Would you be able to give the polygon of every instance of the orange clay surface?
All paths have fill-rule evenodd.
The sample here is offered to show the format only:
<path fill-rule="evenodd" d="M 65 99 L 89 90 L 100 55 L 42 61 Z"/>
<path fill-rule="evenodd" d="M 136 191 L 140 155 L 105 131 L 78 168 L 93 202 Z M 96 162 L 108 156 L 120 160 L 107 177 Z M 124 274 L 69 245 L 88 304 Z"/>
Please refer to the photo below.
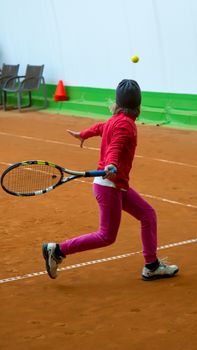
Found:
<path fill-rule="evenodd" d="M 160 258 L 168 257 L 169 262 L 177 264 L 180 268 L 179 274 L 174 278 L 150 282 L 141 281 L 141 272 L 143 265 L 143 258 L 141 253 L 122 258 L 61 271 L 57 280 L 52 280 L 45 274 L 38 276 L 37 273 L 45 270 L 41 249 L 42 242 L 59 241 L 96 230 L 99 222 L 97 203 L 92 194 L 91 180 L 70 182 L 45 195 L 27 198 L 20 198 L 8 195 L 0 188 L 0 267 L 0 298 L 1 302 L 0 333 L 0 350 L 50 350 L 55 349 L 78 350 L 143 350 L 197 350 L 197 200 L 196 196 L 197 180 L 197 133 L 193 131 L 164 128 L 154 126 L 138 125 L 138 146 L 131 176 L 131 185 L 146 198 L 158 213 L 158 246 L 185 241 L 188 243 L 164 248 L 158 252 Z M 34 112 L 0 111 L 0 166 L 1 172 L 11 163 L 29 159 L 41 159 L 51 161 L 71 169 L 84 170 L 96 168 L 99 152 L 100 138 L 90 139 L 85 143 L 86 148 L 80 149 L 76 140 L 66 133 L 66 129 L 81 130 L 96 122 L 94 119 L 71 117 Z M 136 220 L 123 213 L 121 226 L 117 240 L 112 246 L 69 256 L 60 267 L 141 251 L 140 226 Z M 9 281 L 5 279 L 30 274 L 28 278 Z M 187 242 L 193 238 L 195 242 Z"/>

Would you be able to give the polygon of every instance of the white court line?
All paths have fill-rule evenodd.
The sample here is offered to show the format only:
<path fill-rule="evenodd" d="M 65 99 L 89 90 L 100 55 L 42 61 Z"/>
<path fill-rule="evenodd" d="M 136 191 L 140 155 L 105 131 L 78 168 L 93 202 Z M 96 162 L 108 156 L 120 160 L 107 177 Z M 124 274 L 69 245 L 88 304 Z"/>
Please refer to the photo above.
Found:
<path fill-rule="evenodd" d="M 149 198 L 158 200 L 164 202 L 166 202 L 172 204 L 183 206 L 185 207 L 197 209 L 197 206 L 190 204 L 182 203 L 177 201 L 164 198 L 148 194 L 146 194 L 140 193 L 141 196 Z M 92 185 L 92 182 L 83 180 L 76 179 L 72 181 L 83 183 Z M 1 162 L 0 160 L 0 164 L 7 165 L 12 165 L 11 163 Z"/>
<path fill-rule="evenodd" d="M 150 198 L 165 202 L 173 204 L 187 207 L 197 209 L 197 206 L 190 204 L 182 203 L 177 201 L 171 200 L 164 198 L 151 195 L 147 194 L 140 193 L 140 195 L 142 195 L 144 197 Z"/>
<path fill-rule="evenodd" d="M 141 251 L 137 251 L 135 252 L 127 253 L 115 256 L 89 261 L 71 265 L 64 267 L 58 269 L 60 272 L 79 268 L 97 264 L 116 260 L 121 259 L 140 254 L 143 252 Z M 17 281 L 45 275 L 48 273 L 45 271 L 39 271 L 41 272 L 36 272 L 18 276 L 2 279 L 0 280 L 0 284 Z M 197 238 L 193 238 L 195 239 L 191 239 L 183 241 L 168 244 L 158 247 L 157 250 L 162 250 L 171 248 L 185 245 L 195 243 L 197 242 Z"/>
<path fill-rule="evenodd" d="M 171 200 L 164 198 L 148 194 L 140 193 L 139 193 L 141 196 L 149 198 L 158 200 L 164 202 L 166 202 L 172 204 L 179 205 L 191 208 L 197 209 L 197 206 L 190 204 L 183 203 L 173 200 Z M 75 179 L 74 181 L 88 184 L 92 185 L 92 182 L 87 181 L 83 180 Z"/>
<path fill-rule="evenodd" d="M 172 204 L 179 205 L 191 208 L 197 209 L 197 206 L 190 204 L 183 203 L 173 200 L 171 200 L 164 198 L 148 194 L 140 193 L 139 193 L 141 196 L 149 198 L 158 200 L 164 202 L 166 202 Z M 88 181 L 76 179 L 74 181 L 78 182 L 85 183 L 92 185 L 92 183 Z"/>
<path fill-rule="evenodd" d="M 136 157 L 140 158 L 149 159 L 147 160 L 152 160 L 165 163 L 170 164 L 172 164 L 182 166 L 194 168 L 197 168 L 197 165 L 193 165 L 185 163 L 173 161 L 164 159 L 156 158 L 148 157 L 146 156 L 136 155 Z"/>
<path fill-rule="evenodd" d="M 22 135 L 18 135 L 4 132 L 0 132 L 0 135 L 15 137 L 36 141 L 48 143 L 63 145 L 68 146 L 75 147 L 79 148 L 79 145 L 75 144 L 72 144 L 60 141 L 51 140 L 39 138 L 28 136 Z M 135 155 L 136 158 L 142 158 L 160 162 L 165 162 L 163 163 L 171 164 L 188 167 L 195 168 L 197 168 L 197 165 L 193 165 L 185 163 L 168 160 L 165 159 L 153 158 L 140 155 Z M 101 149 L 97 148 L 84 146 L 83 148 L 90 150 L 93 150 L 98 151 Z"/>

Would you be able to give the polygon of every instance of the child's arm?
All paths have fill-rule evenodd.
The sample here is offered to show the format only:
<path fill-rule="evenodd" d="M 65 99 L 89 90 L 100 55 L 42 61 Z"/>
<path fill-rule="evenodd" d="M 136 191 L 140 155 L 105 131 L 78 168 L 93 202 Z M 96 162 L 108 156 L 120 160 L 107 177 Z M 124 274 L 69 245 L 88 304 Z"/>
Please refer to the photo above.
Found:
<path fill-rule="evenodd" d="M 80 147 L 83 147 L 83 144 L 86 139 L 96 136 L 102 136 L 103 130 L 103 128 L 105 124 L 105 122 L 103 123 L 98 123 L 89 128 L 84 130 L 85 131 L 77 132 L 71 130 L 67 130 L 68 133 L 74 137 L 78 139 L 79 139 L 80 143 Z"/>
<path fill-rule="evenodd" d="M 81 138 L 80 133 L 81 132 L 76 132 L 71 130 L 67 130 L 68 133 L 74 137 L 78 139 L 79 139 L 80 143 L 80 147 L 82 148 L 83 147 L 84 139 Z"/>

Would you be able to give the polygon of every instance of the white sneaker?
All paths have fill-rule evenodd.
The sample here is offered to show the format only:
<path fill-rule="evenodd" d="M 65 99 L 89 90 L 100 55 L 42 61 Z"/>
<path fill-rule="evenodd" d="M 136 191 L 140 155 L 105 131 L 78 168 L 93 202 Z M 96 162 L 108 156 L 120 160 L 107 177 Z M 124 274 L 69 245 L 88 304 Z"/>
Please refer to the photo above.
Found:
<path fill-rule="evenodd" d="M 145 266 L 142 271 L 142 279 L 146 281 L 150 280 L 154 280 L 158 279 L 165 278 L 173 277 L 179 270 L 178 266 L 174 265 L 169 265 L 161 261 L 159 261 L 159 265 L 155 270 L 151 270 L 149 269 Z"/>
<path fill-rule="evenodd" d="M 55 249 L 57 244 L 55 243 L 46 243 L 42 245 L 42 251 L 44 259 L 45 259 L 46 269 L 50 278 L 55 279 L 57 276 L 57 269 L 59 264 L 63 261 L 63 257 L 55 255 Z"/>

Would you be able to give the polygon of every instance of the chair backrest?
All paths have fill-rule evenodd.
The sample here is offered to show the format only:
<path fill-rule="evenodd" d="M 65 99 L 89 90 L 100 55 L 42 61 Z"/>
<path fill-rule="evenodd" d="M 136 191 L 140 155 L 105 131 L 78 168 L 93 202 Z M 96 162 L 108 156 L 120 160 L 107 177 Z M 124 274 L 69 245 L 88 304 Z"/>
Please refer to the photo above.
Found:
<path fill-rule="evenodd" d="M 0 79 L 0 87 L 3 87 L 6 82 L 8 79 L 18 75 L 19 68 L 19 64 L 15 65 L 3 64 Z M 16 80 L 14 79 L 10 81 L 7 86 L 9 88 L 13 88 L 15 86 L 16 82 Z"/>
<path fill-rule="evenodd" d="M 24 83 L 23 81 L 23 89 L 26 90 L 35 90 L 39 89 L 43 76 L 44 65 L 39 66 L 37 65 L 27 65 L 26 70 Z"/>

